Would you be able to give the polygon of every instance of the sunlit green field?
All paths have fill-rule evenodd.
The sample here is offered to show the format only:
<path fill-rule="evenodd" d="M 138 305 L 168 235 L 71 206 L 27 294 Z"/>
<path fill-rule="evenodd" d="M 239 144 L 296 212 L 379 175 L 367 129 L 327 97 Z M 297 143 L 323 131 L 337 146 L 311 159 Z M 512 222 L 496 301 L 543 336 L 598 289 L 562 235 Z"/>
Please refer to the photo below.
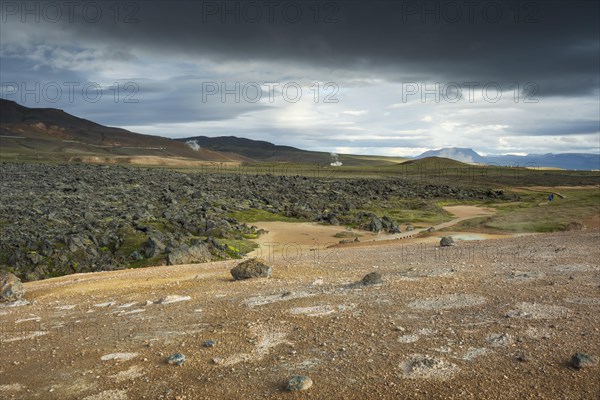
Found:
<path fill-rule="evenodd" d="M 550 191 L 544 193 L 536 190 L 523 190 L 519 193 L 521 197 L 520 201 L 516 202 L 494 205 L 497 211 L 496 215 L 488 217 L 477 218 L 464 221 L 451 229 L 454 230 L 496 232 L 545 232 L 562 231 L 570 222 L 579 222 L 584 224 L 592 218 L 600 216 L 600 188 L 570 190 L 562 188 L 559 192 L 566 197 L 555 196 L 554 201 L 550 202 L 546 199 Z"/>

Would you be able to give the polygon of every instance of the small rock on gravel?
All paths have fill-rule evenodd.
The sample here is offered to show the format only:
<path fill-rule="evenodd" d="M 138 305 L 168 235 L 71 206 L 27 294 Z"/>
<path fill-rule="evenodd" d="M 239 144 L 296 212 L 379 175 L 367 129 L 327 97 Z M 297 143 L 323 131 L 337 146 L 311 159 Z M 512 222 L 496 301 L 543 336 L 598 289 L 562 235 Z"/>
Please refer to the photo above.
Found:
<path fill-rule="evenodd" d="M 574 353 L 571 359 L 571 365 L 576 368 L 579 369 L 598 365 L 598 360 L 593 356 L 583 353 Z"/>
<path fill-rule="evenodd" d="M 363 277 L 360 283 L 365 286 L 383 284 L 383 281 L 380 273 L 378 272 L 371 272 Z"/>
<path fill-rule="evenodd" d="M 455 243 L 452 237 L 448 236 L 449 237 L 442 237 L 440 241 L 440 245 L 441 247 L 445 247 L 454 246 L 455 244 Z"/>
<path fill-rule="evenodd" d="M 287 381 L 286 389 L 289 391 L 299 391 L 308 390 L 312 386 L 313 382 L 311 378 L 306 376 L 298 376 L 293 377 Z"/>
<path fill-rule="evenodd" d="M 208 340 L 203 343 L 204 348 L 205 347 L 212 347 L 216 346 L 217 342 L 214 340 Z"/>
<path fill-rule="evenodd" d="M 22 298 L 24 294 L 24 289 L 22 284 L 19 278 L 13 274 L 8 272 L 0 272 L 0 302 L 16 301 Z"/>
<path fill-rule="evenodd" d="M 167 362 L 170 364 L 174 364 L 178 366 L 181 366 L 186 360 L 186 356 L 181 353 L 177 353 L 172 355 L 167 359 Z"/>
<path fill-rule="evenodd" d="M 230 272 L 234 279 L 235 280 L 239 280 L 262 277 L 270 277 L 272 273 L 272 268 L 264 263 L 263 261 L 257 258 L 253 258 L 240 263 L 236 267 L 232 268 Z"/>

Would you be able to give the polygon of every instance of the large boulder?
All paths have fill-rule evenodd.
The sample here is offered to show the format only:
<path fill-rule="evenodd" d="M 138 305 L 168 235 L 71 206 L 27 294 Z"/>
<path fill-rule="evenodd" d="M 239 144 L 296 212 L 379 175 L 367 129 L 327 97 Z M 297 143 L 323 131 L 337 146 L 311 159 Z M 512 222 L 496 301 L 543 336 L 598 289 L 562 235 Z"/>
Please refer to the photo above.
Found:
<path fill-rule="evenodd" d="M 203 263 L 211 260 L 212 256 L 207 246 L 202 243 L 189 246 L 184 244 L 179 247 L 172 250 L 167 257 L 167 265 L 189 264 L 194 263 Z"/>
<path fill-rule="evenodd" d="M 383 230 L 383 224 L 381 220 L 377 217 L 375 216 L 373 217 L 372 217 L 370 222 L 368 226 L 368 229 L 373 232 L 379 232 Z"/>
<path fill-rule="evenodd" d="M 384 229 L 389 231 L 392 227 L 394 224 L 393 220 L 387 216 L 383 216 L 381 219 L 381 222 Z"/>
<path fill-rule="evenodd" d="M 22 298 L 24 294 L 24 289 L 22 284 L 19 278 L 12 273 L 4 272 L 0 272 L 0 302 L 5 302 L 18 300 Z"/>
<path fill-rule="evenodd" d="M 445 247 L 454 246 L 455 244 L 455 243 L 452 237 L 448 236 L 449 237 L 442 237 L 440 241 L 440 245 L 441 247 Z"/>
<path fill-rule="evenodd" d="M 151 236 L 145 244 L 143 249 L 144 255 L 148 258 L 156 257 L 162 254 L 166 247 L 161 240 L 156 237 Z"/>
<path fill-rule="evenodd" d="M 240 263 L 236 267 L 232 268 L 230 272 L 235 280 L 239 280 L 262 277 L 270 277 L 272 273 L 272 268 L 264 263 L 263 261 L 257 258 L 253 258 Z"/>

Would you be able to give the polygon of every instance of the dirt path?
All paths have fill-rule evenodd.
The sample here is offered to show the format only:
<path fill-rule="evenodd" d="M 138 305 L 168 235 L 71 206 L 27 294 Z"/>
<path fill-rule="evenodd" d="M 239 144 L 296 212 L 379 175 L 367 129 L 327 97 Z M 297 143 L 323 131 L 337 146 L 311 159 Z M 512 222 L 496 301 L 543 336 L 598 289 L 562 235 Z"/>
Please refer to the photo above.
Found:
<path fill-rule="evenodd" d="M 409 239 L 413 240 L 422 232 L 429 228 L 416 228 L 412 231 L 407 231 L 396 234 L 377 233 L 361 230 L 354 230 L 348 231 L 344 227 L 324 225 L 313 223 L 267 222 L 257 222 L 255 225 L 269 232 L 254 241 L 260 246 L 257 250 L 249 254 L 249 256 L 256 256 L 267 259 L 284 254 L 287 258 L 298 252 L 316 251 L 332 247 L 360 247 L 377 245 L 392 241 Z M 476 206 L 462 205 L 443 207 L 445 211 L 452 213 L 456 218 L 432 226 L 436 231 L 441 229 L 450 227 L 462 221 L 473 218 L 495 214 L 495 209 Z M 338 244 L 341 239 L 333 236 L 341 232 L 347 232 L 356 234 L 361 242 L 342 244 Z M 506 237 L 506 235 L 480 235 L 481 239 Z M 422 238 L 418 241 L 431 242 L 439 240 L 434 238 Z"/>
<path fill-rule="evenodd" d="M 463 221 L 474 218 L 493 215 L 496 213 L 496 210 L 492 208 L 481 207 L 477 206 L 468 206 L 461 205 L 457 206 L 449 206 L 443 207 L 444 210 L 451 213 L 457 217 L 449 221 L 435 225 L 433 229 L 438 230 L 450 227 L 455 225 Z"/>
<path fill-rule="evenodd" d="M 444 210 L 453 214 L 459 219 L 467 219 L 477 217 L 479 216 L 492 215 L 496 213 L 496 209 L 477 206 L 458 205 L 456 206 L 449 206 L 443 207 Z M 455 219 L 451 221 L 456 221 Z"/>

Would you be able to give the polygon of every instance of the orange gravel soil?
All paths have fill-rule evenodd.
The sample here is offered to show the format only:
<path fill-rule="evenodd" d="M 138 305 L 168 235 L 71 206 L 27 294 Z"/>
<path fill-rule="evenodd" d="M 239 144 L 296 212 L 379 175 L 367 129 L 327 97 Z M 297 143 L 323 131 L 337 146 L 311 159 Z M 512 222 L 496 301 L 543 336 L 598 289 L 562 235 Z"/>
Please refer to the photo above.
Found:
<path fill-rule="evenodd" d="M 236 261 L 72 275 L 25 284 L 27 305 L 0 306 L 2 361 L 0 365 L 0 399 L 14 399 L 268 399 L 596 399 L 600 397 L 600 366 L 577 370 L 569 366 L 571 355 L 577 351 L 600 357 L 600 231 L 590 231 L 548 234 L 472 242 L 459 241 L 457 246 L 441 249 L 434 243 L 385 242 L 380 245 L 361 248 L 334 248 L 275 255 L 268 263 L 273 266 L 273 277 L 234 282 L 229 273 Z M 297 374 L 309 376 L 315 384 L 306 392 L 286 393 L 285 381 Z M 384 283 L 376 286 L 349 285 L 373 270 L 381 273 Z M 180 367 L 167 364 L 167 357 L 181 351 L 188 360 Z M 216 340 L 216 347 L 203 347 L 206 340 Z"/>

